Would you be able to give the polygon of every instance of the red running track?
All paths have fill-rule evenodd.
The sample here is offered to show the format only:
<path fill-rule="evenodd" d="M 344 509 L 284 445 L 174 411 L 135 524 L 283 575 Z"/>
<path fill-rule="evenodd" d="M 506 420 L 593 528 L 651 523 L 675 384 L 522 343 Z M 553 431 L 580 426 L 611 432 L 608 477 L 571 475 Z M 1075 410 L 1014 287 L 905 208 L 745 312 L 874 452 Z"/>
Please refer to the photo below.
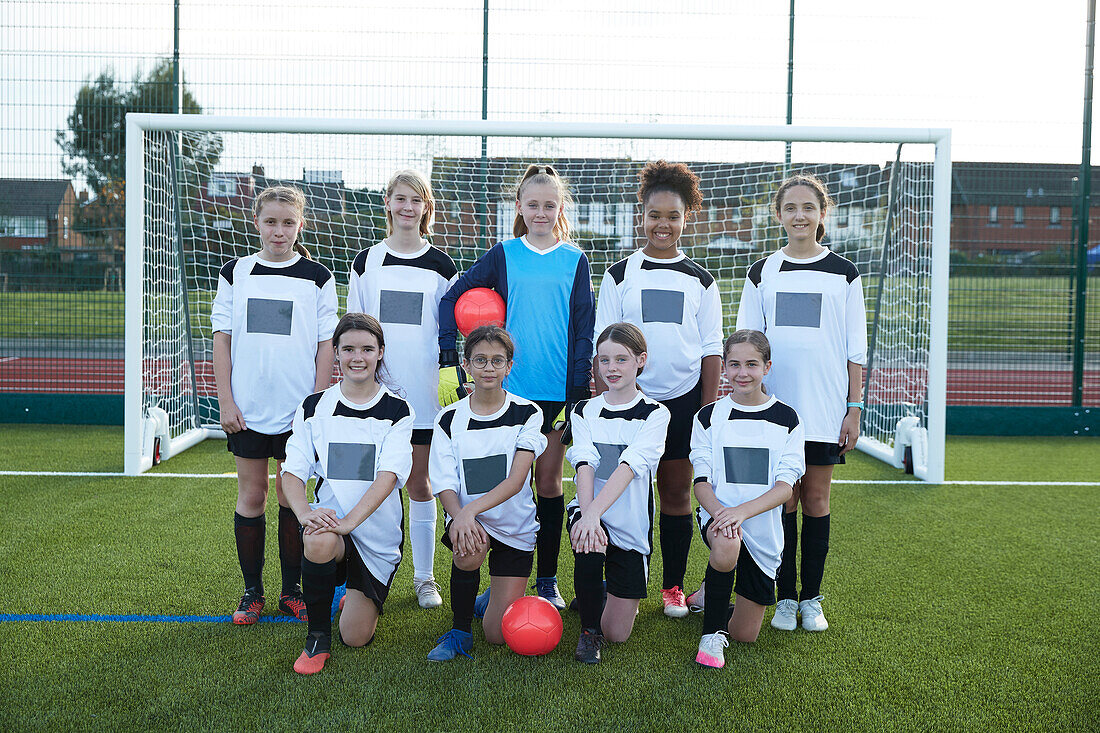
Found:
<path fill-rule="evenodd" d="M 1003 406 L 1069 406 L 1071 402 L 1072 373 L 1068 370 L 948 369 L 948 405 Z M 124 368 L 122 359 L 80 359 L 0 357 L 0 393 L 123 394 Z M 871 388 L 880 401 L 917 401 L 923 390 L 925 375 L 921 370 L 883 369 L 874 372 Z M 184 369 L 176 375 L 166 360 L 151 360 L 148 367 L 154 372 L 154 384 L 163 389 L 174 382 L 190 386 L 190 370 Z M 196 362 L 196 377 L 200 395 L 216 396 L 212 362 Z M 1090 368 L 1084 375 L 1084 405 L 1100 405 L 1100 370 Z"/>

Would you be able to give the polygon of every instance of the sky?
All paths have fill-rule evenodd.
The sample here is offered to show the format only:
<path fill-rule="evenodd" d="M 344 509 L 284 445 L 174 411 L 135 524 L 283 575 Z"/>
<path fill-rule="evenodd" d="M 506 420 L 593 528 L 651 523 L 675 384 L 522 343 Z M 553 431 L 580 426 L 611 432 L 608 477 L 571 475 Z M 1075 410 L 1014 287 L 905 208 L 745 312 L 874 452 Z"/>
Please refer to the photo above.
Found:
<path fill-rule="evenodd" d="M 952 128 L 954 160 L 1079 163 L 1081 157 L 1086 1 L 1058 0 L 1020 7 L 970 0 L 895 3 L 865 0 L 796 0 L 794 124 Z M 783 124 L 786 110 L 788 2 L 635 0 L 626 2 L 490 0 L 488 118 L 499 120 L 757 124 Z M 215 114 L 476 119 L 481 116 L 482 1 L 413 0 L 409 3 L 348 0 L 181 2 L 180 51 L 186 82 L 206 112 Z M 4 0 L 0 14 L 0 177 L 60 177 L 60 151 L 54 139 L 81 84 L 109 68 L 125 80 L 172 53 L 172 2 L 73 2 Z M 256 153 L 227 142 L 226 166 L 239 166 Z M 820 157 L 820 150 L 796 148 L 796 157 Z M 316 167 L 340 160 L 338 145 Z"/>

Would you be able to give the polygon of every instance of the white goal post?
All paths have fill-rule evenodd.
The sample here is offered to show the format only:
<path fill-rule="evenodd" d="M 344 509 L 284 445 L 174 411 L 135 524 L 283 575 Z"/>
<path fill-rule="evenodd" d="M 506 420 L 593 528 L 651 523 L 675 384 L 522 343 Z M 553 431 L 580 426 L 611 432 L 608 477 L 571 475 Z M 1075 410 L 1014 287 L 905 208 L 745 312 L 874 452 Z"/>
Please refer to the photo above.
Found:
<path fill-rule="evenodd" d="M 385 236 L 380 191 L 393 170 L 412 167 L 429 176 L 438 201 L 434 242 L 465 270 L 487 246 L 510 234 L 514 209 L 508 189 L 527 162 L 555 164 L 569 181 L 576 202 L 569 214 L 578 244 L 589 254 L 596 288 L 607 265 L 629 254 L 638 240 L 637 172 L 646 161 L 661 158 L 688 163 L 701 177 L 705 208 L 685 229 L 681 248 L 720 280 L 726 332 L 732 329 L 746 267 L 782 243 L 767 201 L 784 174 L 806 170 L 824 178 L 838 203 L 827 222 L 827 245 L 856 262 L 863 277 L 868 310 L 869 354 L 860 450 L 932 483 L 944 481 L 944 459 L 950 199 L 950 133 L 947 129 L 402 120 L 131 114 L 126 117 L 125 473 L 134 475 L 206 438 L 221 436 L 212 384 L 209 307 L 221 262 L 257 249 L 248 211 L 252 196 L 266 185 L 289 182 L 304 189 L 310 208 L 304 242 L 337 277 L 341 308 L 348 268 L 355 253 Z"/>

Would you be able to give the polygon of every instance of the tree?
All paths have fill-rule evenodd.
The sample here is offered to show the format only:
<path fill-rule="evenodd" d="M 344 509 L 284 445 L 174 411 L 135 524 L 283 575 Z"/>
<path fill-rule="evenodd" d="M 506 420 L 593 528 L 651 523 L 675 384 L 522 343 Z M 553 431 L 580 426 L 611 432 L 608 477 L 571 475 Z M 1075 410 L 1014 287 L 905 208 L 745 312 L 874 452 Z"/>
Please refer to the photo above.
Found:
<path fill-rule="evenodd" d="M 67 129 L 57 131 L 56 140 L 63 152 L 62 168 L 67 175 L 85 179 L 98 202 L 97 209 L 86 217 L 79 211 L 75 217 L 77 228 L 95 229 L 106 232 L 123 227 L 124 211 L 119 194 L 125 183 L 125 115 L 131 112 L 174 113 L 174 77 L 172 60 L 163 59 L 143 78 L 138 73 L 129 85 L 118 81 L 113 70 L 108 69 L 79 89 L 73 109 L 67 119 Z M 181 135 L 178 180 L 182 187 L 181 196 L 189 195 L 206 182 L 222 151 L 222 137 L 215 133 L 186 133 Z M 181 80 L 181 108 L 184 113 L 201 114 L 202 108 Z M 88 220 L 93 212 L 95 222 Z"/>

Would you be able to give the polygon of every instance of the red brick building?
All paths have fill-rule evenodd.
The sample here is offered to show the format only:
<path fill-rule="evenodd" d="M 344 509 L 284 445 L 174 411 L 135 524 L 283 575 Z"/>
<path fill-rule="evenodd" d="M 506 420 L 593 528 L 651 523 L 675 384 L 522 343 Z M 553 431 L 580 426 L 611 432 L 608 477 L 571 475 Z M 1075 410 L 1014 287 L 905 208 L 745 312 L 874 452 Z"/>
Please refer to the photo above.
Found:
<path fill-rule="evenodd" d="M 55 179 L 0 179 L 0 250 L 13 251 L 40 251 L 49 249 L 70 250 L 84 248 L 84 236 L 73 229 L 77 200 L 71 181 Z"/>

